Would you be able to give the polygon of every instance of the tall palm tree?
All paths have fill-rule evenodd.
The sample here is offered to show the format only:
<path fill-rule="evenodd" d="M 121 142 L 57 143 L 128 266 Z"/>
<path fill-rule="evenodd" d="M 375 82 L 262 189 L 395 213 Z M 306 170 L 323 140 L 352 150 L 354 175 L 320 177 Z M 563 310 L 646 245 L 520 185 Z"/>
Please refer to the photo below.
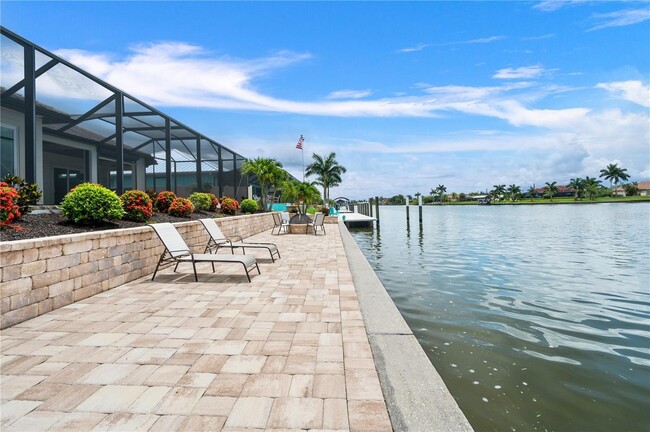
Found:
<path fill-rule="evenodd" d="M 331 187 L 338 186 L 342 181 L 341 175 L 348 170 L 337 162 L 335 153 L 331 152 L 327 157 L 323 157 L 315 153 L 312 156 L 314 161 L 306 167 L 306 176 L 315 175 L 317 178 L 316 184 L 323 186 L 323 198 L 324 202 L 329 202 L 329 191 Z"/>
<path fill-rule="evenodd" d="M 533 185 L 528 188 L 527 192 L 529 195 L 531 201 L 532 203 L 536 194 L 536 189 L 535 185 Z"/>
<path fill-rule="evenodd" d="M 435 191 L 439 198 L 439 202 L 442 203 L 444 194 L 446 193 L 447 189 L 444 185 L 440 184 L 435 190 Z"/>
<path fill-rule="evenodd" d="M 282 164 L 274 158 L 270 158 L 258 157 L 258 158 L 245 160 L 242 166 L 242 172 L 248 175 L 252 174 L 256 176 L 261 188 L 261 202 L 263 211 L 267 211 L 268 186 L 274 181 L 279 169 L 282 169 Z"/>
<path fill-rule="evenodd" d="M 512 184 L 508 187 L 507 192 L 508 196 L 511 201 L 518 201 L 521 195 L 521 187 L 514 184 Z"/>
<path fill-rule="evenodd" d="M 490 193 L 490 194 L 495 200 L 500 198 L 501 196 L 505 194 L 506 190 L 506 185 L 495 185 L 494 184 L 493 189 Z"/>
<path fill-rule="evenodd" d="M 592 178 L 588 176 L 584 180 L 584 192 L 586 197 L 591 200 L 595 199 L 598 195 L 599 190 L 601 186 L 600 181 L 595 178 Z"/>
<path fill-rule="evenodd" d="M 556 183 L 555 181 L 550 183 L 546 181 L 544 189 L 545 191 L 544 196 L 548 197 L 552 201 L 554 196 L 558 193 L 557 181 Z"/>
<path fill-rule="evenodd" d="M 627 173 L 627 169 L 622 168 L 615 164 L 608 164 L 606 168 L 600 170 L 600 177 L 604 177 L 604 179 L 610 181 L 610 189 L 612 189 L 612 195 L 614 192 L 614 188 L 612 188 L 612 184 L 616 187 L 618 187 L 618 184 L 621 180 L 626 181 L 629 179 L 629 175 Z"/>
<path fill-rule="evenodd" d="M 289 173 L 282 168 L 278 167 L 272 172 L 270 183 L 270 189 L 272 186 L 271 202 L 271 206 L 272 206 L 282 186 L 289 178 Z"/>
<path fill-rule="evenodd" d="M 570 179 L 568 186 L 574 189 L 574 200 L 578 200 L 582 195 L 585 185 L 585 180 L 581 178 L 577 177 L 579 178 L 574 178 Z"/>

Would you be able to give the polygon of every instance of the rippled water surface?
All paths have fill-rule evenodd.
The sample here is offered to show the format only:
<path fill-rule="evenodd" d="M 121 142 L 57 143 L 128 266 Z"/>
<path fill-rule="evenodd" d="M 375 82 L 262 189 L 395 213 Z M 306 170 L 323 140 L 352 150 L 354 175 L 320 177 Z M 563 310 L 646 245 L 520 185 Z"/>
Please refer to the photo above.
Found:
<path fill-rule="evenodd" d="M 551 206 L 439 206 L 423 208 L 423 224 L 418 223 L 417 208 L 411 207 L 410 224 L 406 223 L 405 207 L 380 207 L 380 229 L 351 229 L 352 234 L 476 431 L 650 431 L 650 204 L 559 205 Z"/>

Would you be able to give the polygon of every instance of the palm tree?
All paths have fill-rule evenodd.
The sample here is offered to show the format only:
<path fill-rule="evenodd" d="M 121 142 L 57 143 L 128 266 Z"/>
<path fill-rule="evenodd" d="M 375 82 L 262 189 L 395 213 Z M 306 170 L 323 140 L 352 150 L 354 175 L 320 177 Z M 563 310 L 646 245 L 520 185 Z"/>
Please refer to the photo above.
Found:
<path fill-rule="evenodd" d="M 271 200 L 271 206 L 274 202 L 280 191 L 281 187 L 289 178 L 288 172 L 278 166 L 273 172 L 271 176 L 270 185 L 273 188 Z"/>
<path fill-rule="evenodd" d="M 306 167 L 305 175 L 317 175 L 317 180 L 315 183 L 323 187 L 323 198 L 324 202 L 329 202 L 329 191 L 331 187 L 338 186 L 342 181 L 341 175 L 348 170 L 336 161 L 336 154 L 332 152 L 325 158 L 315 153 L 312 156 L 314 161 Z"/>
<path fill-rule="evenodd" d="M 601 186 L 600 181 L 595 178 L 591 178 L 587 176 L 584 180 L 584 191 L 587 198 L 591 200 L 595 199 L 598 195 L 599 190 Z"/>
<path fill-rule="evenodd" d="M 438 186 L 435 190 L 435 191 L 439 198 L 439 200 L 442 204 L 444 194 L 445 194 L 447 190 L 445 186 L 441 184 L 442 185 L 438 185 Z"/>
<path fill-rule="evenodd" d="M 246 160 L 242 165 L 242 172 L 248 175 L 252 174 L 256 176 L 261 188 L 261 202 L 263 211 L 267 211 L 268 186 L 273 183 L 279 169 L 282 169 L 282 164 L 273 158 L 268 158 L 258 157 L 258 158 Z"/>
<path fill-rule="evenodd" d="M 535 185 L 533 185 L 528 188 L 527 192 L 529 195 L 531 201 L 532 203 L 536 194 L 536 189 Z"/>
<path fill-rule="evenodd" d="M 629 175 L 626 173 L 627 169 L 622 168 L 615 164 L 608 164 L 606 168 L 600 170 L 600 177 L 604 177 L 604 179 L 610 181 L 610 189 L 612 189 L 612 195 L 614 191 L 612 187 L 612 183 L 616 188 L 621 180 L 626 181 L 629 179 Z"/>
<path fill-rule="evenodd" d="M 507 192 L 508 196 L 511 201 L 518 201 L 521 195 L 521 189 L 518 185 L 513 184 L 508 187 Z"/>
<path fill-rule="evenodd" d="M 581 196 L 583 192 L 583 190 L 585 186 L 585 180 L 578 177 L 579 178 L 574 178 L 570 179 L 568 186 L 574 189 L 574 200 L 578 200 Z"/>
<path fill-rule="evenodd" d="M 494 184 L 493 189 L 490 193 L 490 194 L 495 200 L 500 198 L 501 196 L 505 194 L 506 190 L 506 185 L 495 185 Z"/>
<path fill-rule="evenodd" d="M 300 182 L 295 180 L 285 182 L 282 186 L 282 199 L 287 202 L 292 202 L 297 205 L 299 214 L 304 214 L 303 209 L 317 201 L 320 200 L 320 193 L 316 187 L 311 182 Z"/>
<path fill-rule="evenodd" d="M 544 183 L 546 184 L 544 188 L 545 191 L 544 196 L 549 198 L 552 202 L 553 198 L 558 192 L 557 182 L 555 182 L 555 181 L 550 183 L 548 182 Z"/>

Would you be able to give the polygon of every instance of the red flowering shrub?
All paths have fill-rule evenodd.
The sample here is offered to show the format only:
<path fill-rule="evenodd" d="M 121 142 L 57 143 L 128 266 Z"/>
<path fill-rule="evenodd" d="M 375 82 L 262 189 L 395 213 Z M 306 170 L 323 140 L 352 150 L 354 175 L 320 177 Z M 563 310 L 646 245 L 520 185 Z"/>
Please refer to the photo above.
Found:
<path fill-rule="evenodd" d="M 215 212 L 219 210 L 220 201 L 219 200 L 214 194 L 210 193 L 206 194 L 209 195 L 211 201 L 210 204 L 209 211 Z"/>
<path fill-rule="evenodd" d="M 14 222 L 14 220 L 21 216 L 20 209 L 17 203 L 20 196 L 16 189 L 8 185 L 4 182 L 0 182 L 0 227 L 8 225 Z"/>
<path fill-rule="evenodd" d="M 150 197 L 147 193 L 137 190 L 130 190 L 121 195 L 120 198 L 125 215 L 124 214 L 123 219 L 139 222 L 144 222 L 151 218 L 153 210 L 152 205 L 152 201 Z"/>
<path fill-rule="evenodd" d="M 191 201 L 187 199 L 183 198 L 176 198 L 169 207 L 168 212 L 170 215 L 178 217 L 189 217 L 192 212 L 194 211 L 194 207 Z"/>
<path fill-rule="evenodd" d="M 156 198 L 155 205 L 156 210 L 160 212 L 164 213 L 168 212 L 168 210 L 173 201 L 177 198 L 173 192 L 167 191 L 163 191 L 158 193 Z"/>
<path fill-rule="evenodd" d="M 222 197 L 221 202 L 221 209 L 224 214 L 234 215 L 239 207 L 239 202 L 236 200 L 232 198 L 228 197 Z"/>

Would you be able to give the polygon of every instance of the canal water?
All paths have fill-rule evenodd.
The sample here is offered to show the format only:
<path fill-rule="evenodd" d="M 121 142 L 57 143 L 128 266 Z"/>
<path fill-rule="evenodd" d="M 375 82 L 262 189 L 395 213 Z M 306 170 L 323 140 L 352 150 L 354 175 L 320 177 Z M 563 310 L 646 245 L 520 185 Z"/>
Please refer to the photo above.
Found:
<path fill-rule="evenodd" d="M 350 229 L 356 241 L 476 431 L 650 431 L 650 204 L 623 204 L 506 206 L 424 206 L 422 224 L 418 220 L 417 207 L 412 207 L 408 225 L 404 206 L 380 207 L 380 229 Z"/>

